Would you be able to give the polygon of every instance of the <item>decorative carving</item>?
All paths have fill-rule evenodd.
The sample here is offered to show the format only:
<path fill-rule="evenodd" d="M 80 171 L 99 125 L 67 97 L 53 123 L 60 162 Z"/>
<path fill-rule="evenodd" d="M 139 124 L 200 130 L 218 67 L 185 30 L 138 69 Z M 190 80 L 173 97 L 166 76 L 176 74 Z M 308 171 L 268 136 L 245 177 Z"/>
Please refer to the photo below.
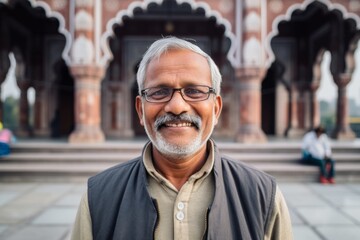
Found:
<path fill-rule="evenodd" d="M 52 2 L 52 6 L 54 10 L 63 10 L 67 5 L 67 1 L 65 0 L 53 0 Z"/>
<path fill-rule="evenodd" d="M 228 0 L 223 0 L 219 2 L 219 8 L 221 12 L 226 13 L 230 13 L 234 8 L 234 1 Z"/>
<path fill-rule="evenodd" d="M 360 2 L 357 0 L 350 0 L 349 5 L 349 10 L 352 11 L 360 11 Z"/>
<path fill-rule="evenodd" d="M 91 15 L 85 11 L 83 9 L 76 14 L 75 21 L 75 26 L 76 30 L 86 30 L 91 31 L 93 28 L 93 19 Z"/>
<path fill-rule="evenodd" d="M 76 7 L 93 7 L 94 5 L 94 0 L 76 0 Z"/>
<path fill-rule="evenodd" d="M 72 51 L 72 59 L 74 64 L 89 64 L 93 62 L 94 58 L 94 47 L 92 41 L 88 39 L 83 35 L 81 35 L 75 40 Z"/>
<path fill-rule="evenodd" d="M 261 45 L 258 39 L 254 38 L 251 38 L 244 43 L 244 64 L 247 66 L 260 66 L 261 64 Z"/>
<path fill-rule="evenodd" d="M 246 0 L 245 3 L 245 7 L 248 8 L 259 8 L 260 6 L 260 0 Z"/>
<path fill-rule="evenodd" d="M 261 20 L 259 15 L 254 12 L 252 12 L 248 14 L 245 19 L 245 31 L 250 32 L 256 32 L 260 31 L 261 27 Z"/>
<path fill-rule="evenodd" d="M 113 12 L 118 11 L 120 5 L 118 0 L 106 0 L 104 4 L 105 4 L 105 7 L 106 11 Z"/>
<path fill-rule="evenodd" d="M 274 13 L 279 13 L 281 12 L 283 8 L 283 4 L 281 0 L 274 0 L 270 2 L 269 3 L 269 9 Z"/>

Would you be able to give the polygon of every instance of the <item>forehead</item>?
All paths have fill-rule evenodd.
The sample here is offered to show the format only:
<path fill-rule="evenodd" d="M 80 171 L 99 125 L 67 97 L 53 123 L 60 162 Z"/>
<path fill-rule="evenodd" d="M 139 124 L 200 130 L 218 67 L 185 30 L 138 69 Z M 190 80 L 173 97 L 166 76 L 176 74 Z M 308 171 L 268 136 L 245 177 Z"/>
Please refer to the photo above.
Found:
<path fill-rule="evenodd" d="M 189 81 L 193 84 L 207 84 L 211 83 L 210 68 L 207 59 L 203 56 L 197 53 L 193 52 L 189 50 L 177 49 L 172 49 L 156 58 L 152 59 L 149 64 L 147 68 L 146 73 L 145 84 L 151 84 L 155 81 L 167 81 L 169 84 L 173 81 L 180 81 L 184 82 Z"/>

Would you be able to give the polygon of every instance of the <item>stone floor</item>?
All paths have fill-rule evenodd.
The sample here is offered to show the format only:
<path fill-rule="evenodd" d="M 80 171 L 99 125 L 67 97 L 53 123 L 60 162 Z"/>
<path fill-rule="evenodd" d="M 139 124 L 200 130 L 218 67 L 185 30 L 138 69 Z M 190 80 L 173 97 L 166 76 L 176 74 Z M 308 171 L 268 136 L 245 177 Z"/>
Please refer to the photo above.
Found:
<path fill-rule="evenodd" d="M 78 204 L 85 189 L 85 184 L 81 183 L 0 183 L 0 240 L 67 240 L 76 214 Z M 279 183 L 287 202 L 292 216 L 294 236 L 294 240 L 350 240 L 359 239 L 360 233 L 360 184 L 342 184 L 327 186 L 314 183 L 309 184 L 291 183 Z"/>

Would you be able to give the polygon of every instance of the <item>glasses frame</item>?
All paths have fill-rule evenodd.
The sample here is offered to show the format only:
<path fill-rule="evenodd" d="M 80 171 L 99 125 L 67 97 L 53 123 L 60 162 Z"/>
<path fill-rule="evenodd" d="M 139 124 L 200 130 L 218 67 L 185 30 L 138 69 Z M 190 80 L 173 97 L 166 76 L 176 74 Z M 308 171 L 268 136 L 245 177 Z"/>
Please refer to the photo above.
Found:
<path fill-rule="evenodd" d="M 204 101 L 209 99 L 211 93 L 212 94 L 216 94 L 216 93 L 215 89 L 206 85 L 193 85 L 189 86 L 180 88 L 162 87 L 152 87 L 141 90 L 141 97 L 143 97 L 147 102 L 152 103 L 166 103 L 171 101 L 175 92 L 180 92 L 180 94 L 184 101 L 189 102 L 199 102 Z M 156 101 L 149 100 L 147 96 L 147 91 L 148 91 L 155 88 L 166 88 L 172 90 L 172 92 L 169 99 L 164 101 L 160 100 Z M 192 87 L 204 87 L 208 88 L 208 92 L 206 92 L 207 96 L 206 98 L 199 100 L 189 99 L 183 91 L 187 88 L 191 88 Z"/>

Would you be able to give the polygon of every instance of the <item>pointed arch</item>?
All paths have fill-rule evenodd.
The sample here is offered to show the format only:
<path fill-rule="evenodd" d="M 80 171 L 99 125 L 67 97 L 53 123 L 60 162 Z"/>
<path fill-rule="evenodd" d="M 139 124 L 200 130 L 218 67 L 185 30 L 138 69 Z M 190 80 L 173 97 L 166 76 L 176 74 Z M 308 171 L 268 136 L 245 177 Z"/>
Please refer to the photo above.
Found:
<path fill-rule="evenodd" d="M 122 26 L 123 22 L 123 18 L 133 18 L 135 9 L 140 8 L 145 11 L 147 10 L 150 4 L 154 4 L 161 5 L 165 0 L 145 0 L 142 2 L 137 1 L 131 3 L 128 8 L 117 13 L 116 17 L 115 17 L 108 22 L 105 33 L 101 36 L 101 48 L 103 52 L 103 55 L 101 59 L 101 64 L 105 66 L 109 64 L 113 57 L 112 53 L 110 48 L 108 39 L 114 35 L 113 26 L 117 24 Z M 196 2 L 192 0 L 176 0 L 177 5 L 185 4 L 189 4 L 193 10 L 201 10 L 205 12 L 205 18 L 213 18 L 216 20 L 216 24 L 223 27 L 225 29 L 224 36 L 230 40 L 230 48 L 227 54 L 227 58 L 232 65 L 232 66 L 236 67 L 240 65 L 239 61 L 236 57 L 236 51 L 240 49 L 239 42 L 240 41 L 236 41 L 236 38 L 231 29 L 231 24 L 226 19 L 222 17 L 220 13 L 211 9 L 207 3 L 201 2 Z"/>
<path fill-rule="evenodd" d="M 279 34 L 278 26 L 280 22 L 285 21 L 290 21 L 292 16 L 294 12 L 299 10 L 303 11 L 311 4 L 315 2 L 312 0 L 306 0 L 302 3 L 298 3 L 293 5 L 289 7 L 285 15 L 281 15 L 275 18 L 272 24 L 272 31 L 268 35 L 266 40 L 265 49 L 268 55 L 266 62 L 266 65 L 268 68 L 275 59 L 275 55 L 272 49 L 271 44 L 271 40 Z M 328 0 L 317 0 L 316 2 L 322 3 L 326 7 L 328 11 L 337 10 L 341 13 L 345 21 L 346 20 L 351 19 L 355 21 L 357 28 L 360 28 L 360 17 L 355 14 L 348 12 L 345 7 L 341 5 L 336 3 L 332 3 Z M 356 41 L 355 38 L 352 42 Z"/>
<path fill-rule="evenodd" d="M 70 32 L 65 28 L 65 20 L 63 16 L 58 12 L 51 10 L 50 6 L 45 2 L 43 1 L 28 0 L 32 7 L 34 8 L 38 7 L 42 8 L 45 12 L 46 17 L 50 18 L 54 18 L 58 20 L 59 23 L 58 32 L 64 36 L 66 40 L 65 46 L 62 53 L 62 57 L 68 66 L 71 62 L 70 57 L 70 51 L 72 43 L 72 40 Z M 5 1 L 6 4 L 8 4 L 8 1 Z"/>

